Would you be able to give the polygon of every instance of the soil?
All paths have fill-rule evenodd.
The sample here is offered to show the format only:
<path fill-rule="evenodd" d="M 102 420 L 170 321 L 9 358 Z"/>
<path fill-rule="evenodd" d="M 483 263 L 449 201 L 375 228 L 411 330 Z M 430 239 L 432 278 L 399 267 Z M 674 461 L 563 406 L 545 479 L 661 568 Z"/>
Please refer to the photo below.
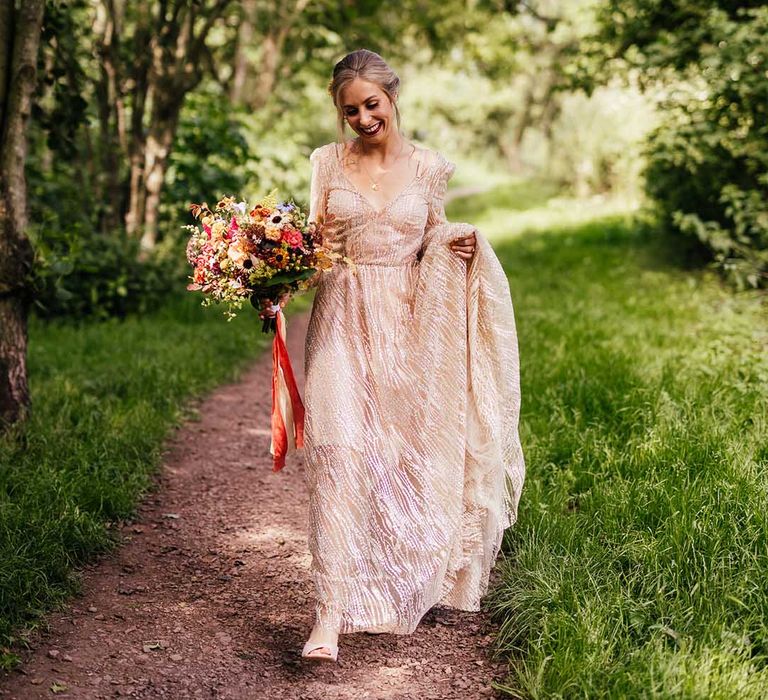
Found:
<path fill-rule="evenodd" d="M 315 620 L 306 527 L 308 505 L 301 451 L 290 456 L 281 472 L 271 472 L 269 429 L 271 353 L 266 352 L 238 382 L 224 386 L 194 404 L 201 418 L 178 427 L 166 442 L 163 466 L 156 478 L 156 489 L 145 496 L 133 520 L 120 523 L 122 545 L 82 570 L 83 594 L 49 615 L 39 630 L 30 633 L 19 668 L 0 677 L 0 698 L 217 698 L 288 700 L 395 699 L 441 700 L 497 697 L 490 681 L 503 679 L 507 667 L 489 657 L 494 631 L 485 612 L 469 613 L 436 606 L 428 612 L 412 635 L 366 634 L 340 635 L 338 663 L 306 662 L 299 655 Z M 308 318 L 306 313 L 288 318 L 289 352 L 300 382 L 303 363 L 303 340 Z"/>

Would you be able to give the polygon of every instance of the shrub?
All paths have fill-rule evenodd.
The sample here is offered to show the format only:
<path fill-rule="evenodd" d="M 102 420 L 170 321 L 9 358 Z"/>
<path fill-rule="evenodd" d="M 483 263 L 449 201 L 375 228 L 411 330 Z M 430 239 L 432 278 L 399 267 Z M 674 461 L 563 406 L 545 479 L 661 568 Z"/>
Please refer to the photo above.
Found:
<path fill-rule="evenodd" d="M 701 57 L 687 86 L 679 85 L 672 90 L 666 105 L 667 114 L 664 123 L 651 134 L 647 151 L 646 190 L 659 205 L 661 214 L 669 229 L 701 243 L 709 252 L 711 258 L 738 288 L 768 286 L 768 151 L 768 45 L 765 40 L 768 29 L 768 7 L 741 12 L 737 22 L 721 12 L 711 13 L 712 30 L 720 39 L 701 48 Z"/>
<path fill-rule="evenodd" d="M 93 232 L 90 228 L 76 225 L 64 232 L 50 229 L 33 232 L 33 241 L 36 252 L 34 286 L 34 307 L 37 314 L 44 318 L 60 317 L 105 319 L 111 317 L 124 317 L 130 313 L 144 313 L 176 289 L 183 289 L 186 261 L 182 250 L 178 251 L 176 246 L 165 245 L 146 257 L 139 257 L 139 241 L 121 233 L 107 236 Z"/>

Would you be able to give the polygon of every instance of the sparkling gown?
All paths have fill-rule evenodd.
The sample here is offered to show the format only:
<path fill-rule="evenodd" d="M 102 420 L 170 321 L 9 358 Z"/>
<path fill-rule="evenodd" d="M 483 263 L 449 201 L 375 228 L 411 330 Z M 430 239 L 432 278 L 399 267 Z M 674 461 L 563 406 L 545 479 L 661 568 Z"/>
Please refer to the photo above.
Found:
<path fill-rule="evenodd" d="M 443 203 L 448 180 L 456 167 L 435 150 L 417 148 L 417 172 L 408 185 L 382 208 L 375 208 L 346 176 L 342 162 L 343 144 L 330 143 L 312 152 L 310 220 L 333 213 L 335 219 L 326 238 L 330 246 L 356 262 L 356 272 L 342 263 L 320 274 L 306 338 L 305 367 L 305 476 L 310 499 L 308 539 L 318 622 L 346 634 L 366 630 L 405 634 L 413 632 L 423 615 L 435 604 L 471 611 L 479 610 L 505 529 L 514 522 L 526 469 L 518 435 L 520 399 L 517 336 L 507 279 L 488 241 L 478 232 L 475 256 L 469 265 L 449 250 L 447 242 L 470 233 L 474 226 L 446 222 Z"/>

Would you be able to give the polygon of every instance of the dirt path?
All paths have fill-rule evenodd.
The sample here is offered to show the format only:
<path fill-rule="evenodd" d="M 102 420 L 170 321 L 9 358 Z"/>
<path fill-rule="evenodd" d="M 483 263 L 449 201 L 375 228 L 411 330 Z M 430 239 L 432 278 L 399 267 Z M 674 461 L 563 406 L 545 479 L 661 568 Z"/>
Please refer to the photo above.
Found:
<path fill-rule="evenodd" d="M 185 424 L 170 438 L 157 492 L 147 495 L 135 521 L 123 525 L 124 546 L 84 570 L 84 594 L 68 608 L 49 615 L 49 629 L 30 638 L 32 648 L 20 669 L 0 678 L 0 696 L 12 698 L 221 698 L 287 700 L 298 699 L 470 699 L 494 697 L 489 681 L 503 672 L 487 655 L 492 633 L 485 615 L 432 608 L 412 636 L 354 634 L 340 636 L 339 664 L 310 665 L 300 659 L 300 650 L 313 624 L 313 596 L 306 539 L 307 497 L 300 454 L 289 459 L 281 473 L 272 473 L 268 451 L 270 353 L 266 353 L 239 383 L 223 386 L 198 404 L 202 420 Z M 290 357 L 299 373 L 303 364 L 303 341 L 307 314 L 288 319 Z"/>

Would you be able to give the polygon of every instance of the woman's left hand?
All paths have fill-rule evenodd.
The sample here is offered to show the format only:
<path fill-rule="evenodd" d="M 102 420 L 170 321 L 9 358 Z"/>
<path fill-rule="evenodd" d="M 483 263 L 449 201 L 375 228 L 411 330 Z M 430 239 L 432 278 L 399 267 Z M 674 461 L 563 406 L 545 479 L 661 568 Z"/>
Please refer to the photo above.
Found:
<path fill-rule="evenodd" d="M 471 235 L 461 238 L 454 239 L 450 244 L 451 251 L 464 260 L 471 260 L 474 254 L 476 246 L 476 238 L 474 230 Z"/>

